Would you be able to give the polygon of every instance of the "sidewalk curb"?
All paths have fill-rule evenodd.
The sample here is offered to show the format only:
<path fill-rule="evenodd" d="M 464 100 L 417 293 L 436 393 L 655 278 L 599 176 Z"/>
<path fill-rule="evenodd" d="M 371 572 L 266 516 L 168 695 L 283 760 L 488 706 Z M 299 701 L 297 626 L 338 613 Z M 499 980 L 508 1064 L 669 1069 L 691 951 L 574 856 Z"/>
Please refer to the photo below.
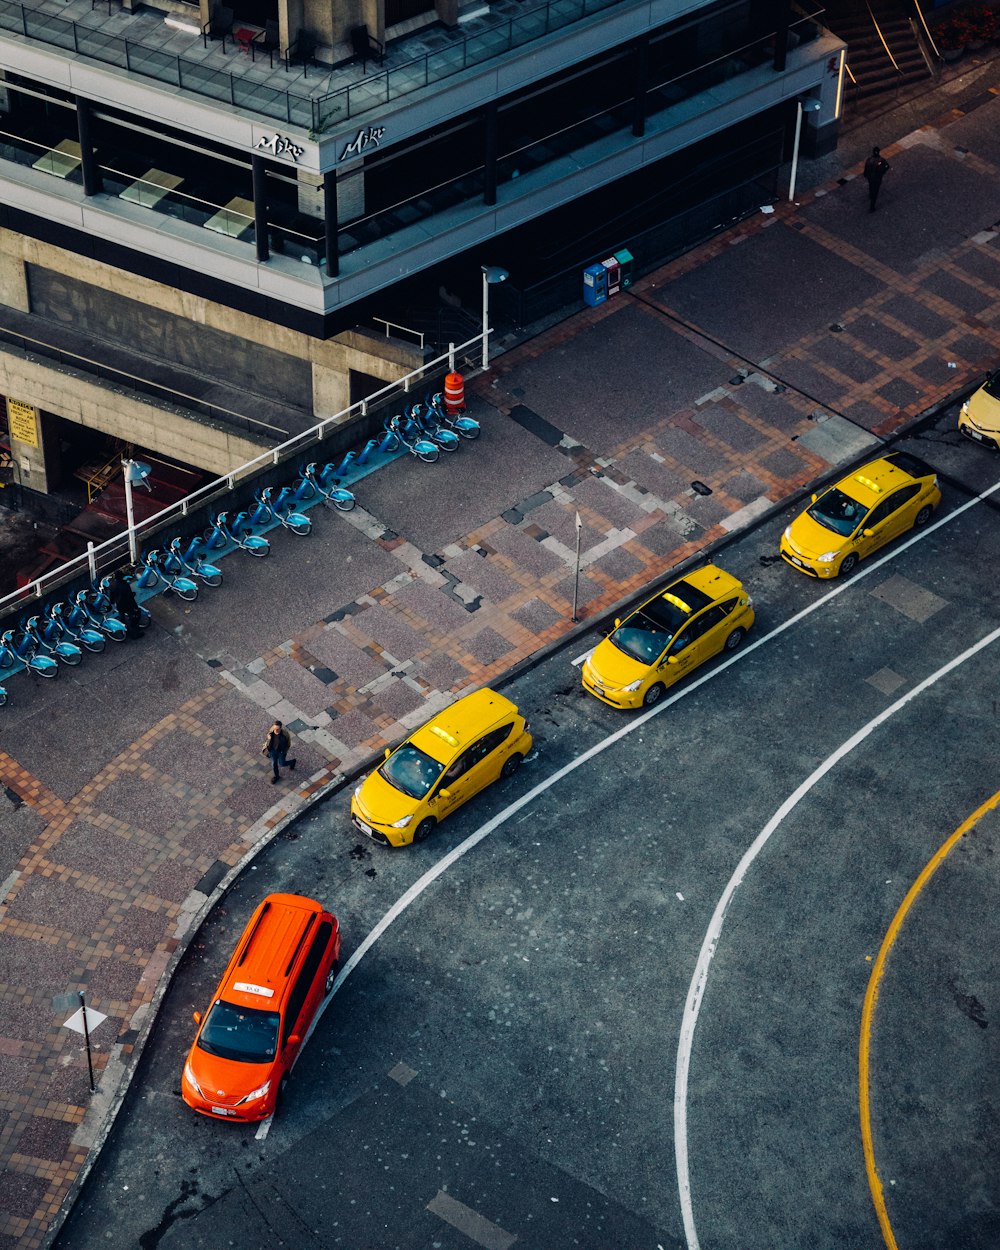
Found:
<path fill-rule="evenodd" d="M 243 837 L 255 838 L 236 864 L 231 867 L 208 896 L 197 890 L 187 897 L 202 896 L 189 917 L 151 999 L 129 1063 L 117 1075 L 118 1085 L 88 1152 L 88 1156 L 58 1212 L 43 1244 L 48 1249 L 58 1236 L 103 1149 L 129 1093 L 160 1008 L 180 964 L 204 923 L 237 879 L 272 842 L 293 823 L 370 770 L 383 755 L 377 751 L 345 772 L 334 774 L 271 823 L 277 804 L 259 818 Z M 747 524 L 715 540 L 646 584 L 640 592 L 632 591 L 597 616 L 576 622 L 562 637 L 547 644 L 512 666 L 494 685 L 502 689 L 596 628 L 599 632 L 627 606 L 720 551 L 812 493 L 818 485 L 845 474 L 845 464 L 835 466 L 752 518 Z M 945 410 L 967 398 L 982 384 L 978 381 L 962 386 L 907 422 L 882 445 L 888 447 L 939 417 Z M 854 463 L 860 463 L 868 457 L 862 454 Z M 109 1074 L 107 1066 L 101 1080 Z"/>

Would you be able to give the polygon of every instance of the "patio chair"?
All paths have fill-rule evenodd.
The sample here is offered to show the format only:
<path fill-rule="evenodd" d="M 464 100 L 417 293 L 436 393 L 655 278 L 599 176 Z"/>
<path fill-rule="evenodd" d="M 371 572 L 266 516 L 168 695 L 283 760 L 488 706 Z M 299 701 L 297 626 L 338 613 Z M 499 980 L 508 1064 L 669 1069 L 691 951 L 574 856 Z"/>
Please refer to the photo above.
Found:
<path fill-rule="evenodd" d="M 256 35 L 251 45 L 252 58 L 255 62 L 257 49 L 268 53 L 270 65 L 273 69 L 273 57 L 275 52 L 279 50 L 280 44 L 279 25 L 277 21 L 272 19 L 267 19 L 265 29 Z"/>
<path fill-rule="evenodd" d="M 202 29 L 203 43 L 207 48 L 209 39 L 222 39 L 224 52 L 226 37 L 232 34 L 234 18 L 233 9 L 227 6 L 218 5 L 213 7 L 209 20 Z"/>
<path fill-rule="evenodd" d="M 351 28 L 350 33 L 350 38 L 355 61 L 360 60 L 365 70 L 368 60 L 374 60 L 381 64 L 384 59 L 384 45 L 369 34 L 366 24 Z"/>
<path fill-rule="evenodd" d="M 301 64 L 306 78 L 308 66 L 315 63 L 315 53 L 318 43 L 316 35 L 310 31 L 302 29 L 293 43 L 285 50 L 284 61 L 286 71 L 294 64 Z"/>

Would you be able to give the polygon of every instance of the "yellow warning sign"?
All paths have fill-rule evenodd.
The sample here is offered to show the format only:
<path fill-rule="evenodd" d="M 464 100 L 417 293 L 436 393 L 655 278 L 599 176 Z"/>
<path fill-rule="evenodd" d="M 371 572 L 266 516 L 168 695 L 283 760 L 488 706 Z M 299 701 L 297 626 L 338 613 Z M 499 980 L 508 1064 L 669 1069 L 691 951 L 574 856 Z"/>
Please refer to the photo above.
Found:
<path fill-rule="evenodd" d="M 37 411 L 34 406 L 23 402 L 8 398 L 7 405 L 9 427 L 12 438 L 25 445 L 37 448 L 39 444 L 38 435 Z"/>

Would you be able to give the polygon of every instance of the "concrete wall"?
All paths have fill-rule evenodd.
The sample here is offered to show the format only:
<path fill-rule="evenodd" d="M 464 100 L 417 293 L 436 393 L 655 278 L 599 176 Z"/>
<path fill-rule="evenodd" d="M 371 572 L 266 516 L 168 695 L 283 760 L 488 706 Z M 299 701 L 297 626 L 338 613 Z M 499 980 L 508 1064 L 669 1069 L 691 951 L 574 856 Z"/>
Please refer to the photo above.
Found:
<path fill-rule="evenodd" d="M 77 424 L 146 448 L 177 460 L 222 475 L 262 453 L 262 446 L 237 432 L 197 422 L 87 380 L 83 375 L 54 368 L 36 360 L 26 360 L 0 346 L 0 393 L 33 404 L 44 412 L 62 417 Z M 36 489 L 45 489 L 32 480 L 29 484 Z"/>

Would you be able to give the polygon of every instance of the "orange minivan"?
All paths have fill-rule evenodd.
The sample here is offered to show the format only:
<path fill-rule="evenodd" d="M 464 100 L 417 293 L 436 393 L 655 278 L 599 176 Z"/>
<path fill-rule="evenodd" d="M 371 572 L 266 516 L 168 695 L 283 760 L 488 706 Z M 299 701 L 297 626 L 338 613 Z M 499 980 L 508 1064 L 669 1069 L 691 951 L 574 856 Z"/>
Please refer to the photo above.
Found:
<path fill-rule="evenodd" d="M 181 1094 L 188 1105 L 206 1116 L 242 1121 L 259 1121 L 273 1113 L 306 1033 L 325 994 L 331 990 L 340 958 L 340 932 L 337 918 L 312 899 L 290 894 L 276 894 L 266 897 L 253 914 L 219 984 L 207 1014 L 193 1013 L 199 1028 L 184 1066 Z"/>

